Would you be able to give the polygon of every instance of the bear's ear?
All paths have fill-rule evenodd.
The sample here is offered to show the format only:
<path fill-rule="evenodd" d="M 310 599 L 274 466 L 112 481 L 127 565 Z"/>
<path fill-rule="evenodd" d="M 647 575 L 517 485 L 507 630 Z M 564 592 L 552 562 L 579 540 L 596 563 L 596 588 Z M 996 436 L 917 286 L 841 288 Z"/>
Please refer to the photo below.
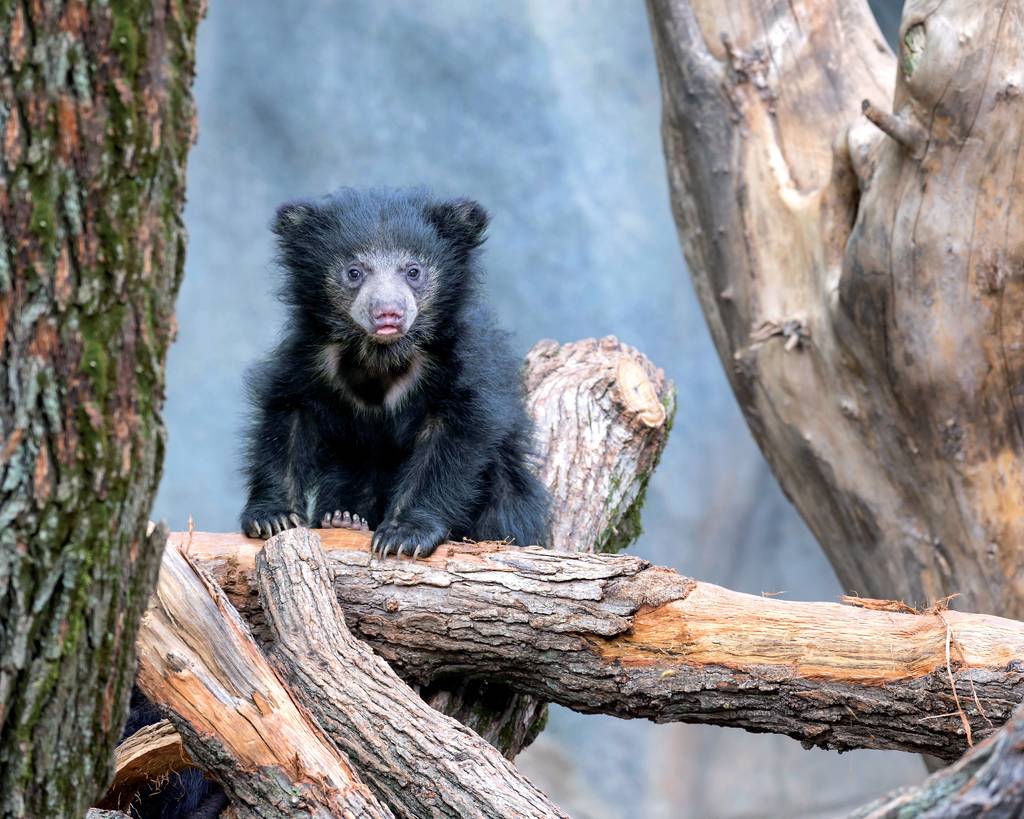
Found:
<path fill-rule="evenodd" d="M 468 199 L 459 199 L 433 205 L 428 208 L 427 216 L 441 237 L 462 253 L 468 253 L 483 243 L 489 219 L 488 213 L 478 202 Z"/>
<path fill-rule="evenodd" d="M 317 210 L 316 205 L 307 200 L 298 200 L 284 204 L 278 208 L 272 224 L 272 229 L 274 233 L 283 238 L 289 235 L 309 219 Z"/>

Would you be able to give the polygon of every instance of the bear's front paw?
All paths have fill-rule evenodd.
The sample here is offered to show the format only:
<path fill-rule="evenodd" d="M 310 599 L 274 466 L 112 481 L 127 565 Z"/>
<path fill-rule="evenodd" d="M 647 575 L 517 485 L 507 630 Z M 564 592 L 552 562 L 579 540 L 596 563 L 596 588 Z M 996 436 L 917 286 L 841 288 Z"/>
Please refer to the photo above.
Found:
<path fill-rule="evenodd" d="M 241 515 L 241 526 L 244 533 L 249 537 L 254 538 L 267 539 L 288 529 L 301 527 L 306 525 L 301 516 L 289 510 L 277 510 L 271 511 L 257 510 L 253 511 L 247 510 Z"/>
<path fill-rule="evenodd" d="M 398 556 L 403 554 L 417 558 L 429 556 L 445 538 L 447 530 L 439 524 L 430 522 L 413 522 L 394 519 L 387 519 L 374 532 L 371 543 L 371 555 L 376 554 L 383 558 L 391 554 Z"/>

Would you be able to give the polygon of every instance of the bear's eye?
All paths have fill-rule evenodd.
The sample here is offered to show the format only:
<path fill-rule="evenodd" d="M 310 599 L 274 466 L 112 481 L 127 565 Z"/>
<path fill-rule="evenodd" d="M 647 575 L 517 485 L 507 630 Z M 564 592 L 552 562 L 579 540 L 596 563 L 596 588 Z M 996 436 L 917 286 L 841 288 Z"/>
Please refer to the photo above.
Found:
<path fill-rule="evenodd" d="M 408 279 L 412 281 L 418 281 L 421 276 L 421 270 L 418 266 L 413 266 L 408 269 L 406 274 Z"/>
<path fill-rule="evenodd" d="M 357 267 L 351 267 L 346 270 L 346 277 L 348 281 L 353 283 L 358 282 L 362 278 L 363 274 L 362 270 Z"/>

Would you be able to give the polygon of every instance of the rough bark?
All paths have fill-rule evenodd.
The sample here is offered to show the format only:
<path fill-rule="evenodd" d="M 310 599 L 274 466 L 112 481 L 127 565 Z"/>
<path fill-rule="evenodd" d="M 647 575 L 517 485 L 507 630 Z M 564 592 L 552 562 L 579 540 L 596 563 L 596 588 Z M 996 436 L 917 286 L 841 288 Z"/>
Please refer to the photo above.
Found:
<path fill-rule="evenodd" d="M 689 579 L 631 556 L 568 555 L 532 548 L 500 547 L 494 544 L 443 544 L 428 561 L 369 559 L 367 534 L 329 529 L 319 533 L 335 576 L 335 591 L 352 634 L 370 644 L 408 682 L 425 684 L 439 677 L 500 679 L 515 690 L 583 712 L 724 725 L 785 734 L 826 749 L 889 748 L 925 752 L 950 760 L 968 747 L 967 725 L 975 741 L 1003 723 L 1024 695 L 1024 623 L 939 609 L 918 613 L 870 600 L 853 605 L 791 602 L 742 594 Z M 238 534 L 192 533 L 190 555 L 220 583 L 261 640 L 271 641 L 255 585 L 254 560 L 260 545 Z"/>
<path fill-rule="evenodd" d="M 618 551 L 640 535 L 640 513 L 647 484 L 667 441 L 675 409 L 675 389 L 644 355 L 613 337 L 561 345 L 549 340 L 540 342 L 527 354 L 523 374 L 528 409 L 535 426 L 536 450 L 539 456 L 539 474 L 552 495 L 552 542 L 557 550 L 569 552 Z M 436 679 L 419 691 L 429 704 L 473 729 L 511 759 L 537 735 L 546 720 L 546 703 L 530 696 L 512 691 L 500 681 L 455 676 Z"/>
<path fill-rule="evenodd" d="M 289 817 L 388 817 L 392 815 L 361 782 L 344 755 L 337 751 L 316 723 L 296 703 L 221 590 L 176 544 L 165 550 L 156 590 L 140 625 L 138 685 L 150 700 L 164 709 L 181 738 L 189 758 L 223 785 L 237 819 Z"/>
<path fill-rule="evenodd" d="M 316 535 L 305 529 L 287 531 L 269 540 L 256 559 L 260 600 L 273 638 L 268 655 L 295 700 L 313 716 L 379 799 L 401 817 L 467 817 L 550 817 L 565 816 L 541 792 L 534 788 L 500 752 L 463 725 L 433 709 L 397 677 L 388 664 L 348 631 L 333 590 L 333 578 Z"/>
<path fill-rule="evenodd" d="M 1024 238 L 1017 187 L 1024 133 L 1024 96 L 1018 69 L 1024 54 L 1024 11 L 1018 3 L 909 1 L 904 8 L 898 68 L 863 0 L 739 0 L 647 0 L 663 90 L 663 134 L 673 208 L 689 267 L 715 343 L 748 423 L 780 482 L 825 549 L 844 586 L 870 596 L 923 602 L 959 592 L 958 607 L 1024 619 L 1024 426 L 1022 422 Z"/>
<path fill-rule="evenodd" d="M 112 750 L 122 728 L 134 664 L 134 639 L 139 618 L 156 578 L 165 532 L 147 533 L 147 520 L 162 464 L 164 359 L 174 328 L 173 303 L 183 270 L 185 161 L 195 128 L 191 95 L 195 33 L 201 10 L 198 0 L 4 2 L 0 11 L 0 355 L 0 816 L 81 816 L 110 779 Z"/>
<path fill-rule="evenodd" d="M 1017 819 L 1024 815 L 1024 710 L 1018 708 L 1013 717 L 1001 730 L 973 749 L 955 764 L 932 775 L 920 786 L 901 789 L 850 814 L 848 819 L 910 819 L 915 816 L 936 819 Z"/>

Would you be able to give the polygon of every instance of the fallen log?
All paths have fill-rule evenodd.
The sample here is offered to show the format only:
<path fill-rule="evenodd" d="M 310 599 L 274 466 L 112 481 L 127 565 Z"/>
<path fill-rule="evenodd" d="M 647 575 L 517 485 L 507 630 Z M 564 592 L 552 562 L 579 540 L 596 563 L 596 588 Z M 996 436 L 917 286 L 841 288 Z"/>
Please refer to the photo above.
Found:
<path fill-rule="evenodd" d="M 165 709 L 191 760 L 221 783 L 230 800 L 235 817 L 391 817 L 391 812 L 380 804 L 309 716 L 298 708 L 222 591 L 195 563 L 172 545 L 165 550 L 157 588 L 143 617 L 138 638 L 138 685 L 150 700 Z"/>
<path fill-rule="evenodd" d="M 502 819 L 513 816 L 524 819 L 565 816 L 491 745 L 463 725 L 429 706 L 395 674 L 388 664 L 348 631 L 332 588 L 333 579 L 316 534 L 302 529 L 286 531 L 268 541 L 256 560 L 261 603 L 274 636 L 269 656 L 297 703 L 309 712 L 380 800 L 400 816 Z"/>
<path fill-rule="evenodd" d="M 372 646 L 407 681 L 422 685 L 440 677 L 497 678 L 519 691 L 583 712 L 722 725 L 789 735 L 810 745 L 833 749 L 876 748 L 921 752 L 950 761 L 1008 719 L 1013 707 L 1024 698 L 1024 623 L 936 608 L 922 612 L 865 601 L 858 605 L 792 602 L 743 594 L 684 577 L 633 556 L 568 555 L 546 550 L 485 544 L 444 544 L 428 560 L 370 559 L 368 534 L 329 529 L 319 534 L 335 576 L 335 591 L 352 633 Z M 255 584 L 254 561 L 261 544 L 238 534 L 172 534 L 171 543 L 188 544 L 189 555 L 214 576 L 261 640 L 270 640 Z"/>

